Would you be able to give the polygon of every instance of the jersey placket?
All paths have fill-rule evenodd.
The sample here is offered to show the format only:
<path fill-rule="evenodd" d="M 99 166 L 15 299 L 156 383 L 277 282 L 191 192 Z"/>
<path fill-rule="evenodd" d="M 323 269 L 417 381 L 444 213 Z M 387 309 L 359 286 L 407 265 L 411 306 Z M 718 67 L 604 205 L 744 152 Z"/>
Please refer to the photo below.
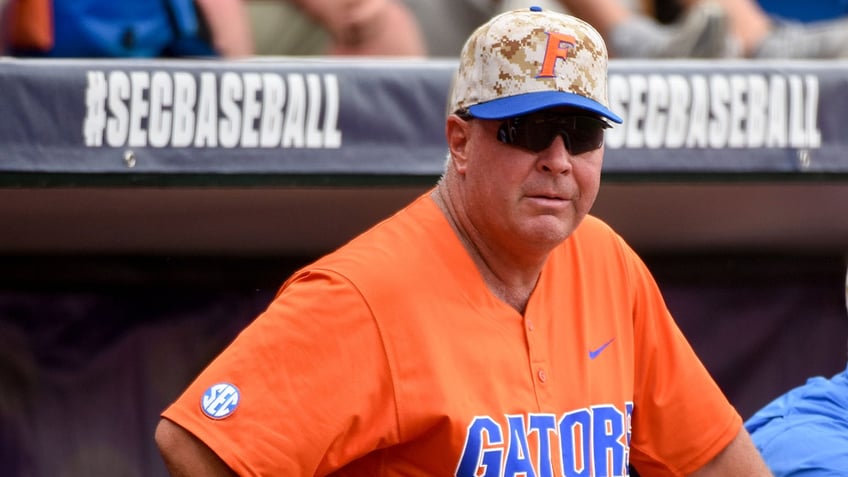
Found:
<path fill-rule="evenodd" d="M 546 347 L 546 340 L 543 335 L 544 331 L 544 327 L 541 318 L 529 312 L 531 311 L 529 306 L 527 311 L 523 317 L 524 330 L 530 368 L 531 378 L 537 403 L 539 410 L 544 409 L 546 403 L 549 403 L 551 398 L 551 380 L 554 376 L 550 367 L 549 353 Z"/>

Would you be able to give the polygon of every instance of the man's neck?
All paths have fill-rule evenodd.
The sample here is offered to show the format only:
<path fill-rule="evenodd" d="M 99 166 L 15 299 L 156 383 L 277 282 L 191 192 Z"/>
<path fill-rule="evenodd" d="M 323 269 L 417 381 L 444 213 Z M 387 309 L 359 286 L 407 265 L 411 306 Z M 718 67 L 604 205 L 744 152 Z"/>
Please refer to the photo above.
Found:
<path fill-rule="evenodd" d="M 450 188 L 441 181 L 432 193 L 431 197 L 443 213 L 477 268 L 487 286 L 493 294 L 523 314 L 540 275 L 547 255 L 519 261 L 515 253 L 494 247 L 477 232 L 467 218 L 457 209 Z"/>

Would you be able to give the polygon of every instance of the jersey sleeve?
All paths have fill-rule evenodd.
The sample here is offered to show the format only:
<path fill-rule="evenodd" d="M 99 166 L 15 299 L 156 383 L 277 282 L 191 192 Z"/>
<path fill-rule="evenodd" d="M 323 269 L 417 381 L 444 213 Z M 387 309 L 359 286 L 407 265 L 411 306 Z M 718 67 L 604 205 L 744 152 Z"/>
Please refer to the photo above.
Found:
<path fill-rule="evenodd" d="M 286 283 L 270 306 L 227 347 L 162 415 L 190 431 L 214 451 L 239 475 L 324 475 L 393 439 L 397 429 L 392 381 L 379 331 L 368 307 L 354 286 L 337 273 L 312 270 L 299 272 Z"/>
<path fill-rule="evenodd" d="M 656 282 L 643 262 L 631 251 L 630 272 L 634 294 L 633 320 L 636 343 L 634 401 L 632 420 L 631 461 L 642 475 L 663 476 L 687 476 L 705 465 L 730 443 L 742 427 L 741 417 L 725 396 L 695 353 L 678 327 L 667 308 Z"/>

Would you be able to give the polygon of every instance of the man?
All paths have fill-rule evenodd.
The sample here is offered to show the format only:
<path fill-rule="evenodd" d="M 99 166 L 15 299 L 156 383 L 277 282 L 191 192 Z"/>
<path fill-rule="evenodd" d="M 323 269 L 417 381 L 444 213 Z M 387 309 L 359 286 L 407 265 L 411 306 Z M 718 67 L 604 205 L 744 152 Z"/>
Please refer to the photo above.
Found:
<path fill-rule="evenodd" d="M 218 51 L 227 51 L 230 45 L 244 43 L 248 38 L 256 54 L 292 56 L 304 55 L 391 56 L 425 56 L 427 52 L 417 18 L 400 0 L 344 0 L 340 1 L 318 0 L 197 0 L 212 32 Z M 241 25 L 233 19 L 245 18 Z"/>
<path fill-rule="evenodd" d="M 214 49 L 203 18 L 196 7 L 194 0 L 167 0 L 156 2 L 144 0 L 126 0 L 119 2 L 104 2 L 100 0 L 8 0 L 0 3 L 0 11 L 4 27 L 0 32 L 4 54 L 12 56 L 41 57 L 81 57 L 92 58 L 115 57 L 137 58 L 214 56 L 218 53 Z M 235 17 L 231 23 L 232 28 L 242 24 Z M 231 48 L 244 49 L 250 45 L 231 45 Z"/>
<path fill-rule="evenodd" d="M 462 53 L 445 126 L 450 155 L 439 185 L 390 218 L 289 278 L 271 305 L 195 381 L 164 414 L 155 438 L 173 475 L 251 475 L 592 476 L 627 475 L 630 462 L 645 476 L 769 476 L 736 414 L 675 325 L 647 268 L 617 234 L 588 213 L 599 191 L 604 128 L 620 119 L 607 106 L 607 52 L 601 37 L 591 26 L 573 17 L 532 8 L 500 14 L 471 35 Z"/>
<path fill-rule="evenodd" d="M 745 422 L 745 427 L 750 432 L 755 445 L 776 477 L 828 477 L 848 475 L 848 368 L 828 379 L 822 376 L 812 377 L 806 383 L 783 394 L 761 409 Z M 846 302 L 848 307 L 848 273 L 845 284 Z"/>
<path fill-rule="evenodd" d="M 426 50 L 416 17 L 398 0 L 290 0 L 168 0 L 153 2 L 146 0 L 125 0 L 118 3 L 96 0 L 0 0 L 0 18 L 7 27 L 0 30 L 0 45 L 6 54 L 14 56 L 61 57 L 209 57 L 240 58 L 258 54 L 296 55 L 305 54 L 404 56 L 425 56 Z"/>

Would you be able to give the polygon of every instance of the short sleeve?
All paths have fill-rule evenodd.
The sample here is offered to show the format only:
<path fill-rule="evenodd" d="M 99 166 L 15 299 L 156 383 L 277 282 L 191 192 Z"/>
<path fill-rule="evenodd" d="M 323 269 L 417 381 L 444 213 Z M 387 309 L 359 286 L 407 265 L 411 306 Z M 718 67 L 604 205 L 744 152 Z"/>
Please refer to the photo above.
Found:
<path fill-rule="evenodd" d="M 375 448 L 379 442 L 393 439 L 397 431 L 392 381 L 379 331 L 368 307 L 355 287 L 343 277 L 332 272 L 313 270 L 299 272 L 286 283 L 270 306 L 251 324 L 204 370 L 177 401 L 164 411 L 163 416 L 184 427 L 203 441 L 240 475 L 325 475 Z M 229 407 L 220 405 L 225 392 Z"/>
<path fill-rule="evenodd" d="M 630 270 L 635 294 L 633 314 L 636 344 L 634 402 L 632 425 L 631 462 L 643 475 L 678 476 L 691 474 L 708 462 L 727 446 L 738 433 L 742 425 L 742 420 L 695 353 L 670 314 L 655 281 L 642 261 L 634 257 Z"/>

